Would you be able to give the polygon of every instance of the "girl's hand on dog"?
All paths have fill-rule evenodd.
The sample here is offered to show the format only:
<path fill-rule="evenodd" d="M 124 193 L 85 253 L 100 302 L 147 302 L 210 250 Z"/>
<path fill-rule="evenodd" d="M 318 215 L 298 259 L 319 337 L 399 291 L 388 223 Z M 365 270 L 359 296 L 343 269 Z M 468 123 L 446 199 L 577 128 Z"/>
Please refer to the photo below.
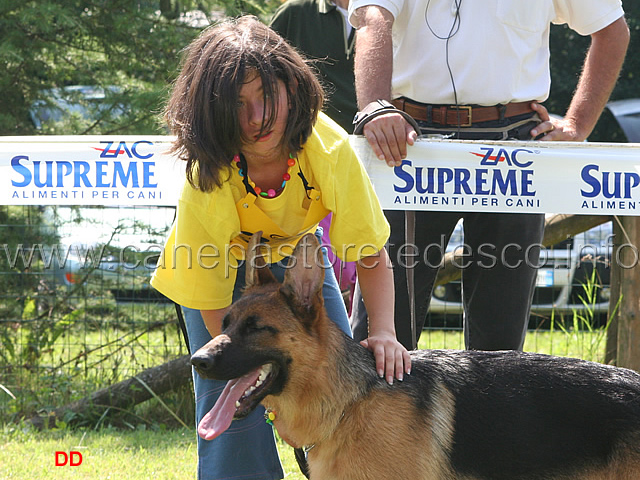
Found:
<path fill-rule="evenodd" d="M 409 354 L 402 344 L 397 341 L 394 323 L 394 296 L 392 267 L 386 251 L 383 247 L 377 254 L 361 258 L 356 264 L 358 278 L 364 302 L 367 307 L 369 319 L 369 337 L 361 342 L 363 346 L 373 352 L 376 360 L 376 369 L 380 378 L 385 378 L 389 384 L 393 384 L 394 377 L 402 382 L 404 373 L 410 374 L 411 368 L 411 360 Z"/>
<path fill-rule="evenodd" d="M 371 336 L 361 342 L 361 345 L 373 352 L 376 360 L 376 369 L 380 378 L 385 378 L 388 384 L 392 386 L 394 378 L 403 381 L 405 372 L 408 376 L 411 372 L 411 359 L 409 353 L 401 343 L 399 343 L 394 335 L 390 333 L 379 333 Z"/>

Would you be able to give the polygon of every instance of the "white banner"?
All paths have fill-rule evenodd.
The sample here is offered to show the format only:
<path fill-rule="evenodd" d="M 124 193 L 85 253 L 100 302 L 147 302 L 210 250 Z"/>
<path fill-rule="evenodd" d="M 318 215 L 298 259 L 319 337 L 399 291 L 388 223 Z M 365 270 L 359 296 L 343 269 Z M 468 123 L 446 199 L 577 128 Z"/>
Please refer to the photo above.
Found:
<path fill-rule="evenodd" d="M 371 178 L 384 209 L 547 213 L 640 215 L 640 144 L 557 143 L 539 142 L 483 142 L 428 139 L 417 141 L 400 167 L 391 168 L 376 158 L 364 138 L 351 136 L 351 141 Z M 0 137 L 0 205 L 140 205 L 175 206 L 184 181 L 184 163 L 167 154 L 171 136 L 38 136 L 34 137 Z"/>
<path fill-rule="evenodd" d="M 172 137 L 163 136 L 35 136 L 31 137 L 0 137 L 0 204 L 11 205 L 86 205 L 175 206 L 184 181 L 184 163 L 166 154 Z"/>
<path fill-rule="evenodd" d="M 352 137 L 352 143 L 369 174 L 384 209 L 547 213 L 640 215 L 640 144 L 569 143 L 563 142 L 493 142 L 434 140 L 420 140 L 408 150 L 408 155 L 399 167 L 391 168 L 375 157 L 364 137 Z"/>

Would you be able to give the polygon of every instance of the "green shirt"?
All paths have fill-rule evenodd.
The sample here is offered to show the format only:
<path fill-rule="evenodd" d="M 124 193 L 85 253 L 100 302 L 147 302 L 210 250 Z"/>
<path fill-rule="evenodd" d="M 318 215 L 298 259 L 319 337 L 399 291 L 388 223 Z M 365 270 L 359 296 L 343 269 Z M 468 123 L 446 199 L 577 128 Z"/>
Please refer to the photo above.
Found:
<path fill-rule="evenodd" d="M 321 75 L 328 98 L 326 113 L 349 133 L 353 132 L 352 121 L 357 109 L 354 79 L 354 30 L 350 38 L 346 38 L 345 19 L 336 6 L 327 0 L 287 0 L 274 14 L 270 26 L 300 51 L 314 61 Z"/>

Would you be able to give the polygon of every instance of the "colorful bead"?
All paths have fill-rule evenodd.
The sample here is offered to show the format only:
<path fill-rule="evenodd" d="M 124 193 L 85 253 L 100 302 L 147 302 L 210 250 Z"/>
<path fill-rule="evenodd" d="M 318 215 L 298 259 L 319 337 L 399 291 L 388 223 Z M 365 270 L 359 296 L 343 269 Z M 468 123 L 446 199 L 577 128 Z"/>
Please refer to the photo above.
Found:
<path fill-rule="evenodd" d="M 273 425 L 273 422 L 276 418 L 276 413 L 270 410 L 266 410 L 264 416 L 267 424 L 272 425 Z"/>
<path fill-rule="evenodd" d="M 290 180 L 291 176 L 287 171 L 282 175 L 283 181 L 277 192 L 275 189 L 270 189 L 266 192 L 262 191 L 259 187 L 254 187 L 255 194 L 263 197 L 272 198 L 276 196 L 278 192 L 283 190 L 286 186 L 286 182 Z M 233 162 L 235 162 L 238 168 L 238 172 L 241 177 L 244 177 L 245 175 L 244 171 L 240 167 L 240 163 L 241 159 L 238 153 L 233 158 Z M 290 152 L 287 163 L 289 167 L 294 167 L 296 159 Z"/>

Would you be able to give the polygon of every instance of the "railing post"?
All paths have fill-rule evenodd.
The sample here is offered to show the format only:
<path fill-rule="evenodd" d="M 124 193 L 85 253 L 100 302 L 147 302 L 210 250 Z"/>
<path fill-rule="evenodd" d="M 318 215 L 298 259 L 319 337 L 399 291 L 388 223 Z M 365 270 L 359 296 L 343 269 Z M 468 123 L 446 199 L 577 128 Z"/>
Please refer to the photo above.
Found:
<path fill-rule="evenodd" d="M 619 222 L 618 228 L 614 228 L 614 233 L 619 230 L 615 240 L 616 246 L 613 251 L 612 261 L 612 291 L 611 302 L 617 302 L 618 295 L 614 295 L 617 288 L 622 298 L 615 316 L 617 323 L 616 333 L 609 332 L 617 337 L 616 366 L 623 367 L 640 371 L 640 252 L 638 248 L 640 244 L 640 217 L 618 217 L 614 220 L 614 224 Z M 619 284 L 613 289 L 614 280 Z"/>
<path fill-rule="evenodd" d="M 607 331 L 605 358 L 604 364 L 616 365 L 617 361 L 618 341 L 618 317 L 620 312 L 621 278 L 621 269 L 615 260 L 618 255 L 619 248 L 623 241 L 624 236 L 622 232 L 622 227 L 619 216 L 612 216 L 612 223 L 613 246 L 609 265 L 611 269 L 610 278 L 610 296 L 608 312 L 609 325 Z"/>

